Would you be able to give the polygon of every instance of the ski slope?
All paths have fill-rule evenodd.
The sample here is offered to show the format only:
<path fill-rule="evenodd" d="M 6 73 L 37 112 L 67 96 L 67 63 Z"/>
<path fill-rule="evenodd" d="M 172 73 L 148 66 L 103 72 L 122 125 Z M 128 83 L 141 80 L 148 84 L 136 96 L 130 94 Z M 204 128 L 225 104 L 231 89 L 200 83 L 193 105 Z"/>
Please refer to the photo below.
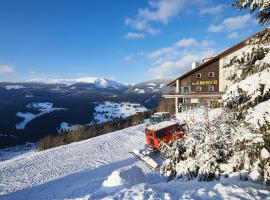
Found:
<path fill-rule="evenodd" d="M 64 199 L 211 199 L 270 199 L 270 190 L 265 186 L 247 181 L 240 181 L 237 173 L 228 178 L 223 178 L 219 181 L 205 182 L 198 182 L 197 180 L 186 182 L 182 182 L 176 181 L 168 182 L 158 175 L 153 173 L 128 152 L 133 149 L 143 148 L 145 143 L 144 132 L 145 124 L 132 127 L 83 141 L 39 152 L 33 152 L 0 162 L 0 199 Z"/>

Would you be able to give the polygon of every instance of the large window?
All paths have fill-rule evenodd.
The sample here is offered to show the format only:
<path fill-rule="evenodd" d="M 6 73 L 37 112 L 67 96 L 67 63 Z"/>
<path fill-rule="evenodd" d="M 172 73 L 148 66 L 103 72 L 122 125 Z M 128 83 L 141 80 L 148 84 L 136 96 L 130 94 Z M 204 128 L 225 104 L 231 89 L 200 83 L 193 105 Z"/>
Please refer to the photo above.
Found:
<path fill-rule="evenodd" d="M 201 86 L 196 86 L 195 88 L 197 92 L 201 91 L 202 90 Z"/>
<path fill-rule="evenodd" d="M 208 72 L 208 77 L 214 77 L 214 72 Z"/>
<path fill-rule="evenodd" d="M 202 74 L 200 73 L 196 73 L 196 78 L 198 78 L 198 79 L 202 77 Z"/>
<path fill-rule="evenodd" d="M 210 85 L 208 87 L 208 91 L 213 92 L 214 90 L 214 86 Z"/>

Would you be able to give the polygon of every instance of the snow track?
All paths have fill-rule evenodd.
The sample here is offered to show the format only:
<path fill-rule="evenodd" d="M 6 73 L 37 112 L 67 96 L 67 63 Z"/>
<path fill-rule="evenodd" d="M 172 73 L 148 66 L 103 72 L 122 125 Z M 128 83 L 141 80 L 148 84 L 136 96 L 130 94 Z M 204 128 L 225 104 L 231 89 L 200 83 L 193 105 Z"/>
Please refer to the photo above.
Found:
<path fill-rule="evenodd" d="M 106 134 L 95 138 L 39 152 L 30 152 L 24 155 L 16 156 L 11 159 L 0 162 L 0 199 L 8 200 L 51 199 L 89 199 L 93 200 L 106 199 L 153 199 L 157 200 L 172 199 L 214 199 L 218 200 L 223 199 L 270 199 L 270 188 L 265 186 L 247 181 L 241 181 L 237 172 L 228 178 L 223 178 L 219 181 L 200 182 L 196 180 L 186 182 L 174 181 L 168 182 L 164 179 L 147 168 L 136 158 L 128 153 L 135 148 L 143 148 L 145 143 L 144 130 L 145 124 Z M 117 183 L 115 177 L 119 179 Z"/>
<path fill-rule="evenodd" d="M 5 194 L 40 184 L 53 179 L 85 169 L 93 169 L 105 164 L 127 159 L 132 157 L 128 152 L 134 148 L 143 147 L 144 143 L 144 125 L 139 125 L 131 128 L 121 130 L 97 137 L 80 142 L 73 143 L 68 145 L 47 150 L 32 154 L 19 160 L 8 160 L 0 163 L 0 194 Z M 137 159 L 133 159 L 134 162 Z"/>

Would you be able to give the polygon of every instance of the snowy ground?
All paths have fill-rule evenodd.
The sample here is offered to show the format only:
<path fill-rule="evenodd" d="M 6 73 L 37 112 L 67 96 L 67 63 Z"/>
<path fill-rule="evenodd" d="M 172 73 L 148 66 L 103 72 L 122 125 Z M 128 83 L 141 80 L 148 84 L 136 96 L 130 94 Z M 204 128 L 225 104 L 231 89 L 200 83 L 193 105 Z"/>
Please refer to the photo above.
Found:
<path fill-rule="evenodd" d="M 147 109 L 143 106 L 139 104 L 133 103 L 124 102 L 122 103 L 105 102 L 101 104 L 98 104 L 95 108 L 94 118 L 96 122 L 100 123 L 108 121 L 114 118 L 125 118 L 135 114 L 141 112 L 147 111 Z"/>
<path fill-rule="evenodd" d="M 27 88 L 22 85 L 7 85 L 5 86 L 6 90 L 18 89 L 22 89 Z"/>
<path fill-rule="evenodd" d="M 0 149 L 0 162 L 3 161 L 8 160 L 14 158 L 19 159 L 21 155 L 24 156 L 26 156 L 26 154 L 30 154 L 36 151 L 36 145 L 33 143 L 27 143 L 24 145 L 18 146 L 4 149 Z"/>
<path fill-rule="evenodd" d="M 270 199 L 270 189 L 265 186 L 247 181 L 240 181 L 237 173 L 228 178 L 222 178 L 221 181 L 199 182 L 196 180 L 188 182 L 177 182 L 179 181 L 166 182 L 162 177 L 150 171 L 128 152 L 135 148 L 143 148 L 145 143 L 144 132 L 145 124 L 140 125 L 114 132 L 94 138 L 39 152 L 32 152 L 6 161 L 0 162 L 0 199 L 85 199 L 211 199 Z"/>
<path fill-rule="evenodd" d="M 27 124 L 31 121 L 36 118 L 54 111 L 63 110 L 65 109 L 63 108 L 57 108 L 53 107 L 53 104 L 48 102 L 44 102 L 40 103 L 33 103 L 26 105 L 27 108 L 36 111 L 40 112 L 36 114 L 34 114 L 30 112 L 17 112 L 16 115 L 17 116 L 24 119 L 21 122 L 16 124 L 16 129 L 24 129 Z"/>

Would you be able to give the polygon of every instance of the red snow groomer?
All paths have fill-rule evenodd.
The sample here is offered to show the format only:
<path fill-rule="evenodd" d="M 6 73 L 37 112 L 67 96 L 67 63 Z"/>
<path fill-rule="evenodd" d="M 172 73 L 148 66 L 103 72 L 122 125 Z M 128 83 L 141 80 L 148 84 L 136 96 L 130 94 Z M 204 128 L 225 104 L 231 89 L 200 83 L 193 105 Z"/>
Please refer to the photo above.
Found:
<path fill-rule="evenodd" d="M 142 149 L 135 149 L 129 153 L 137 157 L 149 168 L 154 171 L 158 171 L 160 165 L 161 167 L 163 160 L 162 154 L 161 156 L 160 153 L 154 153 L 156 152 L 160 152 L 160 143 L 161 141 L 167 144 L 171 141 L 174 141 L 178 139 L 183 138 L 185 131 L 184 126 L 187 124 L 176 121 L 164 121 L 159 123 L 151 125 L 146 127 L 145 131 L 146 139 L 146 147 Z"/>
<path fill-rule="evenodd" d="M 147 146 L 154 149 L 155 150 L 159 150 L 160 145 L 160 141 L 164 142 L 165 143 L 179 139 L 183 137 L 185 133 L 185 131 L 183 127 L 185 126 L 185 123 L 181 123 L 177 121 L 165 121 L 157 124 L 154 124 L 150 126 L 146 127 L 145 131 L 146 139 Z"/>

